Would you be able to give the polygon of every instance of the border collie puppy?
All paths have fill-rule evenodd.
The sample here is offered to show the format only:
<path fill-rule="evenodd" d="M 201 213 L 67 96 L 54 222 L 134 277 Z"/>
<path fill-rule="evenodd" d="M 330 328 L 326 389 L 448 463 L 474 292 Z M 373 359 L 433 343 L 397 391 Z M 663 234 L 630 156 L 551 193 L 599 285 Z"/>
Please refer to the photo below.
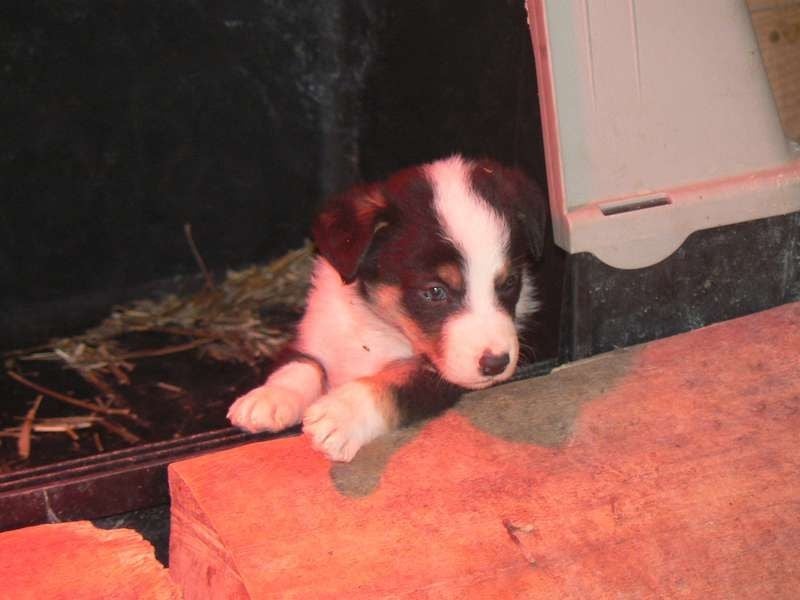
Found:
<path fill-rule="evenodd" d="M 541 256 L 546 218 L 543 192 L 521 173 L 489 161 L 472 161 L 455 156 L 400 172 L 382 183 L 359 186 L 330 200 L 312 228 L 318 250 L 307 307 L 289 358 L 264 384 L 236 400 L 227 414 L 233 424 L 248 431 L 279 431 L 301 422 L 314 447 L 336 461 L 350 461 L 361 447 L 387 431 L 450 406 L 464 390 L 484 388 L 512 377 L 520 352 L 519 333 L 537 306 L 529 259 Z"/>

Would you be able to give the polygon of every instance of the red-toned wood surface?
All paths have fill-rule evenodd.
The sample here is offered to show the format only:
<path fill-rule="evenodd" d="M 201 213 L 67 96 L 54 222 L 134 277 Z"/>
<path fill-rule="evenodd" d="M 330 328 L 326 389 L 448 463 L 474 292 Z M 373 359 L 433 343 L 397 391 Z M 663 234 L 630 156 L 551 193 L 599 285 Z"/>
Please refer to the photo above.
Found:
<path fill-rule="evenodd" d="M 190 598 L 501 598 L 800 598 L 800 304 L 792 304 L 649 344 L 592 358 L 538 379 L 519 382 L 469 395 L 458 408 L 413 430 L 397 432 L 363 450 L 350 465 L 331 465 L 301 437 L 249 445 L 171 465 L 173 511 L 170 571 Z"/>
<path fill-rule="evenodd" d="M 0 598 L 42 600 L 120 599 L 141 600 L 172 600 L 182 597 L 166 570 L 155 558 L 153 547 L 136 532 L 128 529 L 104 530 L 96 528 L 87 521 L 42 525 L 0 533 Z"/>

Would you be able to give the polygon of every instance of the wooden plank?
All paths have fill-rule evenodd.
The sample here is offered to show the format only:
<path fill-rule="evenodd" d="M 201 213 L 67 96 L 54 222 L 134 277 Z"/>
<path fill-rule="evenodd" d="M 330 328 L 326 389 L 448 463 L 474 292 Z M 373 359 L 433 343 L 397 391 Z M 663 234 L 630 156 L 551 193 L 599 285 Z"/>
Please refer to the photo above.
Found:
<path fill-rule="evenodd" d="M 788 137 L 800 144 L 800 0 L 760 1 L 749 0 L 751 16 L 756 33 L 761 53 L 784 130 Z"/>
<path fill-rule="evenodd" d="M 393 434 L 365 448 L 351 464 L 331 465 L 301 437 L 254 444 L 174 464 L 169 468 L 173 504 L 171 572 L 189 598 L 373 598 L 377 597 L 444 598 L 527 597 L 534 598 L 792 598 L 800 588 L 800 380 L 800 302 L 575 364 L 542 378 L 519 382 L 469 395 L 457 408 L 431 422 Z"/>
<path fill-rule="evenodd" d="M 165 568 L 156 560 L 153 547 L 136 532 L 128 529 L 102 530 L 85 521 L 43 525 L 0 533 L 0 597 L 18 600 L 65 599 L 132 599 L 173 600 L 181 597 L 177 587 L 171 580 Z"/>

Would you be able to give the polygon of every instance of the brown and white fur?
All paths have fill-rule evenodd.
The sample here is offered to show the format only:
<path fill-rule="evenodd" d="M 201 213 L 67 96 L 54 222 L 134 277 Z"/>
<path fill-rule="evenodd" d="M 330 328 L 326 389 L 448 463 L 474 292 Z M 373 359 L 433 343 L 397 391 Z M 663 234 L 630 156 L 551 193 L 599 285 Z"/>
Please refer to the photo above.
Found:
<path fill-rule="evenodd" d="M 314 446 L 335 461 L 350 461 L 361 447 L 387 431 L 452 404 L 465 389 L 480 389 L 508 379 L 515 372 L 520 352 L 519 333 L 537 306 L 529 259 L 541 255 L 546 217 L 543 193 L 521 173 L 489 161 L 471 161 L 455 156 L 401 172 L 381 183 L 359 186 L 329 201 L 313 228 L 318 251 L 306 311 L 299 327 L 293 356 L 269 377 L 265 384 L 236 399 L 227 414 L 232 424 L 249 431 L 278 431 L 300 423 Z"/>

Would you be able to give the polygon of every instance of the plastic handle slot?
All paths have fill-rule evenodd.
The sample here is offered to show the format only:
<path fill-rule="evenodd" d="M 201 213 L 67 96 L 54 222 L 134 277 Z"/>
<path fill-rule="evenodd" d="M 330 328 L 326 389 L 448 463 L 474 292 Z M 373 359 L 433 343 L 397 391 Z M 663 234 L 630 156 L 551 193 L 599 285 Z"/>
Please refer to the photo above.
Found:
<path fill-rule="evenodd" d="M 604 216 L 609 216 L 641 210 L 672 204 L 670 200 L 667 196 L 660 196 L 656 197 L 642 198 L 628 200 L 616 201 L 600 205 L 600 209 Z"/>

